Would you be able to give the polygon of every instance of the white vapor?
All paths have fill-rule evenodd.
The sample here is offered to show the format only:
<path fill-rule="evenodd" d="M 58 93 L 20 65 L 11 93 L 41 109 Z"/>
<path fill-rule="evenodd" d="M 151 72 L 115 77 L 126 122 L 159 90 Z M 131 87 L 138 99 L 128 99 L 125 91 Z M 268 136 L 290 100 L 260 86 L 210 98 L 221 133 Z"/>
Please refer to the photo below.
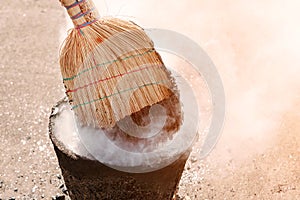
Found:
<path fill-rule="evenodd" d="M 238 0 L 228 0 L 224 1 L 214 0 L 166 0 L 162 1 L 114 0 L 106 1 L 94 0 L 95 4 L 100 11 L 101 16 L 115 16 L 132 20 L 146 28 L 159 28 L 170 29 L 185 34 L 200 44 L 212 59 L 218 69 L 223 81 L 226 95 L 227 109 L 226 120 L 221 140 L 218 145 L 218 153 L 227 155 L 227 151 L 231 152 L 228 159 L 233 156 L 242 158 L 251 154 L 262 152 L 271 145 L 279 130 L 284 113 L 290 110 L 300 98 L 300 62 L 299 58 L 300 36 L 300 2 L 295 0 L 286 1 L 282 0 L 256 0 L 252 1 Z M 62 32 L 62 39 L 66 34 L 65 28 Z M 69 27 L 71 27 L 71 22 L 68 18 Z"/>

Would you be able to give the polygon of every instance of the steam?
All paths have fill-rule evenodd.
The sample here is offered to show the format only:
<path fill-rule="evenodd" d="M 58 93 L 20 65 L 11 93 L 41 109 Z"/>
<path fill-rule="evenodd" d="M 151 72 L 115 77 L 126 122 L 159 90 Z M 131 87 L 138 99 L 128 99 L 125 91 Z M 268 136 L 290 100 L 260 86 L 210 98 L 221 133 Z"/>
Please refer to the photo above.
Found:
<path fill-rule="evenodd" d="M 299 37 L 300 29 L 294 27 L 299 27 L 299 23 L 297 20 L 300 16 L 297 12 L 300 6 L 299 2 L 286 4 L 282 1 L 277 1 L 273 3 L 267 3 L 267 1 L 258 1 L 250 4 L 246 3 L 235 4 L 208 8 L 213 9 L 212 13 L 218 13 L 220 18 L 211 15 L 206 17 L 213 25 L 208 25 L 200 29 L 208 31 L 211 30 L 212 36 L 204 45 L 205 48 L 218 68 L 223 79 L 227 98 L 227 119 L 222 138 L 218 146 L 218 152 L 222 154 L 228 152 L 228 160 L 233 158 L 242 160 L 256 153 L 262 153 L 274 144 L 276 137 L 280 132 L 280 128 L 284 117 L 284 113 L 290 110 L 300 98 L 299 94 L 300 83 L 298 79 L 300 73 L 299 62 L 297 57 L 300 41 Z"/>
<path fill-rule="evenodd" d="M 134 21 L 142 26 L 170 29 L 185 34 L 200 44 L 212 59 L 218 69 L 223 81 L 226 95 L 227 109 L 227 116 L 222 137 L 217 147 L 216 153 L 221 154 L 224 159 L 230 159 L 234 157 L 241 160 L 254 154 L 263 152 L 271 146 L 279 132 L 284 113 L 290 110 L 300 98 L 300 84 L 299 77 L 300 73 L 299 60 L 300 34 L 299 17 L 300 1 L 290 1 L 278 0 L 270 2 L 266 0 L 249 1 L 198 1 L 194 0 L 184 1 L 142 1 L 134 0 L 128 1 L 112 0 L 110 1 L 95 1 L 102 15 L 120 16 Z M 71 28 L 71 23 L 68 18 L 69 23 Z"/>

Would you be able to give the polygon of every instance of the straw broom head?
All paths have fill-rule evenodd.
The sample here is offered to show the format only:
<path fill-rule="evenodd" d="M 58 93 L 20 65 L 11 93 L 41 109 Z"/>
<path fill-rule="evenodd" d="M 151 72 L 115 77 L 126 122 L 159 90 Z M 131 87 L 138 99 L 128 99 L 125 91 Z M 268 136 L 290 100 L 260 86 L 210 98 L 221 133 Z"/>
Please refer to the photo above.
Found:
<path fill-rule="evenodd" d="M 106 128 L 113 127 L 117 121 L 131 114 L 139 111 L 146 106 L 150 106 L 170 97 L 176 91 L 176 87 L 170 73 L 165 67 L 151 40 L 145 33 L 142 28 L 132 22 L 125 21 L 115 18 L 99 18 L 98 13 L 91 0 L 60 0 L 67 10 L 74 24 L 75 28 L 71 30 L 65 41 L 61 51 L 60 60 L 61 72 L 69 101 L 75 113 L 83 125 L 87 125 L 102 128 Z"/>

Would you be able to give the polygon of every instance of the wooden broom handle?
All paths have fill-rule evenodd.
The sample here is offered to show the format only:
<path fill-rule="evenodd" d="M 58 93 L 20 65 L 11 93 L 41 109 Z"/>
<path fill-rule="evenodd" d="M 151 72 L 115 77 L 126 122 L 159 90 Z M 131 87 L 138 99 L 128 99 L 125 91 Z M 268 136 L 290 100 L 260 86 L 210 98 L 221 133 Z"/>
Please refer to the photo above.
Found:
<path fill-rule="evenodd" d="M 69 15 L 72 20 L 75 27 L 76 28 L 82 28 L 96 21 L 99 17 L 98 11 L 97 10 L 92 0 L 59 0 L 66 9 Z"/>

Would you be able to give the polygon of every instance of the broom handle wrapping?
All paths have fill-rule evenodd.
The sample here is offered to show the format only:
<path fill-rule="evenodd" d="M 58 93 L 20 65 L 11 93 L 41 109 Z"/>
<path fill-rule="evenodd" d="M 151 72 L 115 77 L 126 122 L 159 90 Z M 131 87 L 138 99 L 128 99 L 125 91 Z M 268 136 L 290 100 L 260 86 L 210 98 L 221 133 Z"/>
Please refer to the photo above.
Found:
<path fill-rule="evenodd" d="M 59 0 L 66 9 L 69 15 L 72 20 L 75 27 L 76 28 L 82 28 L 96 21 L 99 17 L 98 11 L 97 10 L 92 0 Z"/>

